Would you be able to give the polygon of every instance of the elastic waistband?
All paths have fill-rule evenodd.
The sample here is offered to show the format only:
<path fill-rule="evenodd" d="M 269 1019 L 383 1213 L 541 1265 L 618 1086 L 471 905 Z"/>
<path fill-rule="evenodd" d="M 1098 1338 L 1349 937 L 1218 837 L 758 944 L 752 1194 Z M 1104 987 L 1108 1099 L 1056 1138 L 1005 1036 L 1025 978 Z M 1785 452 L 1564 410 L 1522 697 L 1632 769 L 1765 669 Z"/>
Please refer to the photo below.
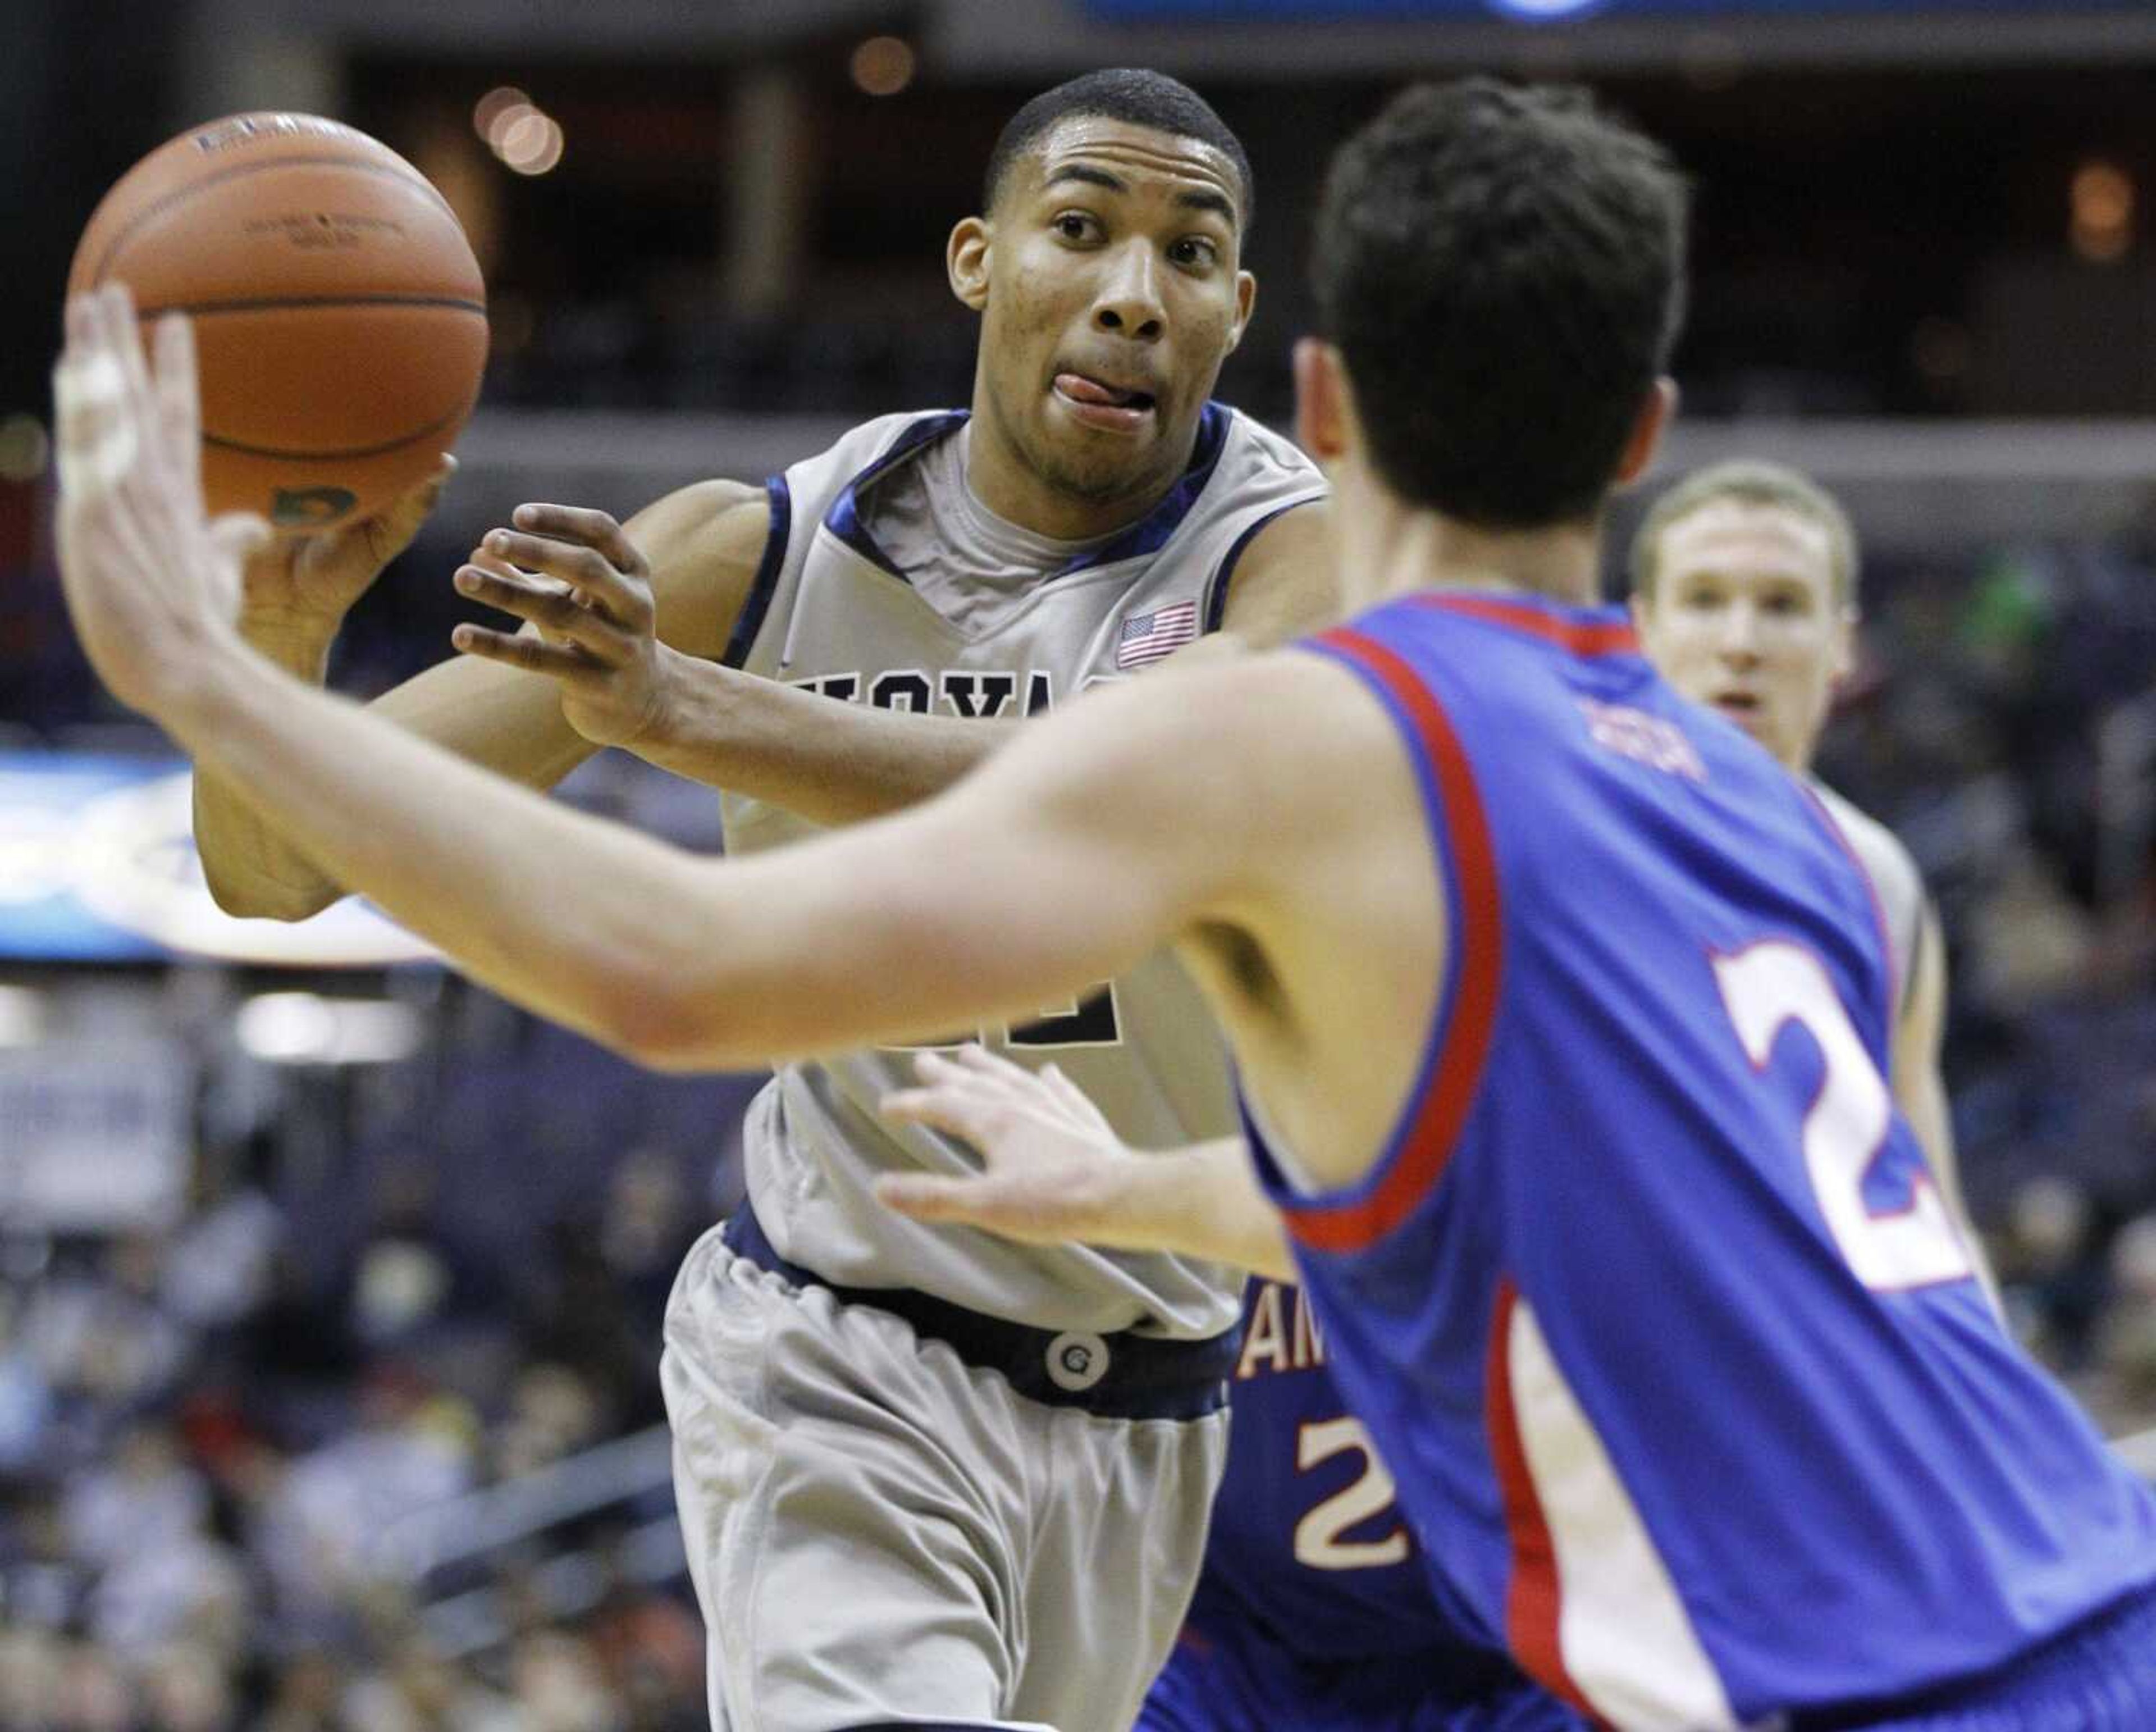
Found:
<path fill-rule="evenodd" d="M 1035 1401 L 1112 1418 L 1193 1420 L 1221 1410 L 1228 1401 L 1228 1382 L 1240 1349 L 1240 1325 L 1211 1338 L 1194 1340 L 1151 1337 L 1125 1331 L 1105 1335 L 1081 1331 L 1050 1331 L 986 1315 L 913 1290 L 843 1287 L 783 1257 L 769 1241 L 746 1200 L 722 1227 L 721 1239 L 734 1253 L 798 1287 L 820 1287 L 844 1303 L 881 1310 L 906 1321 L 920 1336 L 943 1342 L 968 1365 L 1000 1374 L 1021 1395 Z"/>
<path fill-rule="evenodd" d="M 2156 1724 L 2156 1589 L 2146 1585 L 2062 1631 L 2022 1657 L 1984 1673 L 1902 1699 L 1789 1715 L 1787 1732 L 1973 1732 L 1998 1725 L 2071 1725 L 2093 1732 L 2125 1732 Z"/>

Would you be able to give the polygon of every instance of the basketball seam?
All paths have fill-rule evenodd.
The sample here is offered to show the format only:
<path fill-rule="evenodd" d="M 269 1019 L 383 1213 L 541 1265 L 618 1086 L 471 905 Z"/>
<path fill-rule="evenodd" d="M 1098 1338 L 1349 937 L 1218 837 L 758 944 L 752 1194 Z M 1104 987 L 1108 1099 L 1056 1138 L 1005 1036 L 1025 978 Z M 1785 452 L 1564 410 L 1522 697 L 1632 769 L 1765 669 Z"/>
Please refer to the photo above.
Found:
<path fill-rule="evenodd" d="M 332 156 L 302 156 L 237 165 L 179 188 L 142 208 L 115 236 L 101 254 L 90 286 L 102 285 L 115 256 L 137 230 L 174 205 L 186 201 L 205 189 L 244 176 L 290 167 L 335 167 L 389 178 L 427 194 L 462 232 L 454 211 L 438 190 L 415 170 L 352 161 L 346 157 Z"/>
<path fill-rule="evenodd" d="M 205 430 L 202 435 L 203 444 L 241 455 L 278 460 L 311 462 L 352 460 L 386 455 L 419 440 L 457 420 L 470 405 L 464 405 L 427 424 L 388 442 L 367 447 L 327 450 L 285 450 L 244 443 L 216 435 Z"/>
<path fill-rule="evenodd" d="M 222 301 L 206 304 L 183 303 L 138 307 L 138 316 L 145 319 L 175 312 L 192 317 L 277 310 L 329 309 L 350 306 L 384 306 L 448 309 L 485 316 L 485 304 L 459 298 L 388 293 L 282 296 Z"/>

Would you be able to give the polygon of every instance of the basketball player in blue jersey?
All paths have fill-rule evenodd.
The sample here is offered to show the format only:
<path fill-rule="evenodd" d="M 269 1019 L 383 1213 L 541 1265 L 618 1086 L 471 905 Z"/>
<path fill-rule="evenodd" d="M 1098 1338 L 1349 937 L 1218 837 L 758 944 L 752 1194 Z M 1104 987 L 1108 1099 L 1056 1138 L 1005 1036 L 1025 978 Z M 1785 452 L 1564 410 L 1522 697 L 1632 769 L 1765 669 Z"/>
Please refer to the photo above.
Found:
<path fill-rule="evenodd" d="M 1262 1724 L 1268 1704 L 1281 1724 L 1451 1727 L 1578 1723 L 1568 1709 L 1465 1642 L 1432 1594 L 1393 1499 L 1391 1478 L 1323 1370 L 1323 1344 L 1293 1277 L 1288 1242 L 1244 1171 L 1210 1169 L 1229 1192 L 1199 1200 L 1164 1187 L 1161 1164 L 1134 1162 L 1090 1102 L 1061 1075 L 1034 1073 L 973 1048 L 953 1059 L 923 1055 L 923 1085 L 891 1097 L 886 1110 L 967 1138 L 1014 1182 L 971 1189 L 937 1219 L 1142 1249 L 1173 1241 L 1180 1221 L 1243 1221 L 1253 1244 L 1241 1254 L 1262 1271 L 1245 1296 L 1246 1341 L 1237 1369 L 1229 1462 L 1209 1533 L 1205 1569 L 1175 1652 L 1147 1697 L 1141 1732 L 1198 1732 Z M 1795 773 L 1807 775 L 1835 686 L 1849 669 L 1858 594 L 1854 529 L 1835 500 L 1800 473 L 1774 464 L 1732 461 L 1695 472 L 1663 491 L 1633 540 L 1631 604 L 1646 654 L 1676 691 L 1724 713 Z M 1899 994 L 1890 1072 L 1895 1097 L 1955 1210 L 1953 1144 L 1937 1061 L 1946 993 L 1942 944 L 1914 863 L 1885 828 L 1815 783 L 1872 882 L 1883 912 Z"/>
<path fill-rule="evenodd" d="M 1681 303 L 1684 190 L 1662 153 L 1573 93 L 1471 81 L 1409 91 L 1347 144 L 1330 174 L 1314 250 L 1323 332 L 1296 350 L 1299 433 L 1332 470 L 1337 568 L 1363 610 L 1304 647 L 1137 681 L 1032 727 L 937 799 L 762 860 L 713 863 L 554 806 L 280 672 L 234 630 L 240 532 L 213 532 L 192 491 L 194 377 L 185 321 L 162 325 L 153 373 L 123 289 L 74 302 L 60 374 L 63 577 L 79 633 L 104 679 L 241 788 L 325 868 L 447 948 L 484 981 L 657 1065 L 687 1067 L 935 1033 L 1114 976 L 1173 937 L 1235 1046 L 1252 1153 L 1289 1230 L 1336 1379 L 1388 1464 L 1450 1608 L 1582 1712 L 1625 1728 L 2139 1728 L 2156 1722 L 2156 1505 L 2061 1392 L 2005 1339 L 1886 1079 L 1896 989 L 1871 888 L 1811 794 L 1743 733 L 1656 678 L 1621 610 L 1594 608 L 1602 502 L 1648 463 L 1674 396 L 1663 375 Z M 1109 1375 L 1128 1348 L 1071 1330 L 1056 1363 L 1074 1380 Z M 1061 1472 L 1096 1422 L 1057 1412 L 1038 1428 Z M 576 919 L 521 923 L 512 911 L 566 889 Z M 880 1362 L 891 1378 L 925 1375 L 942 1354 L 922 1347 Z M 879 1575 L 863 1570 L 852 1603 L 872 1611 Z M 1229 1138 L 1180 1159 L 1243 1159 Z"/>
<path fill-rule="evenodd" d="M 949 237 L 950 284 L 983 321 L 973 409 L 881 416 L 761 487 L 711 481 L 667 496 L 619 527 L 602 513 L 526 507 L 459 573 L 461 588 L 527 620 L 525 635 L 465 629 L 456 659 L 381 701 L 402 725 L 521 781 L 547 785 L 608 743 L 722 789 L 727 852 L 743 856 L 922 796 L 990 753 L 1028 716 L 1224 637 L 1269 644 L 1338 614 L 1323 581 L 1319 474 L 1288 441 L 1208 398 L 1252 312 L 1255 284 L 1239 265 L 1252 189 L 1242 146 L 1194 92 L 1158 75 L 1125 70 L 1073 80 L 1024 107 L 991 157 L 983 208 Z M 875 1102 L 907 1074 L 908 1054 L 886 1047 L 785 1066 L 752 1108 L 743 1135 L 750 1203 L 692 1253 L 675 1295 L 661 1373 L 676 1440 L 676 1496 L 713 1645 L 710 1673 L 716 1723 L 810 1732 L 901 1717 L 1037 1720 L 1121 1732 L 1181 1620 L 1219 1462 L 1240 1275 L 1181 1258 L 1014 1247 L 979 1233 L 917 1226 L 875 1206 L 871 1184 L 888 1170 L 963 1171 L 968 1157 L 941 1134 L 880 1120 Z M 1130 1136 L 1168 1142 L 1230 1129 L 1233 1099 L 1217 1029 L 1188 979 L 1164 955 L 1014 1019 L 990 1038 L 1029 1062 L 1060 1056 Z M 392 523 L 249 565 L 243 634 L 297 673 L 317 677 L 339 611 L 416 520 L 417 499 Z M 198 784 L 198 835 L 210 881 L 234 912 L 302 916 L 340 887 L 205 762 Z M 1074 1330 L 1116 1356 L 1111 1375 L 1070 1374 L 1050 1352 Z M 1081 1452 L 1039 1430 L 1065 1409 L 1096 1420 Z M 802 1298 L 809 1287 L 847 1301 L 832 1315 Z M 551 919 L 557 886 L 516 917 Z M 669 923 L 654 911 L 644 943 L 670 944 Z M 916 1337 L 951 1351 L 914 1366 Z"/>

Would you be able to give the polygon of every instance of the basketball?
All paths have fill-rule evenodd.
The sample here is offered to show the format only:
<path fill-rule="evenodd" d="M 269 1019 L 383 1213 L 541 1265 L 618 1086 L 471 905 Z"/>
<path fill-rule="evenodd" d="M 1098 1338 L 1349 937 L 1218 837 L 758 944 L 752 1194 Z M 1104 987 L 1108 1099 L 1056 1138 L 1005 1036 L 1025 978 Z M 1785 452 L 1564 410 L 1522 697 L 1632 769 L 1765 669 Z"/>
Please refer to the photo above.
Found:
<path fill-rule="evenodd" d="M 251 113 L 211 122 L 167 141 L 140 161 L 102 198 L 77 245 L 68 285 L 70 296 L 116 280 L 130 287 L 144 323 L 177 310 L 194 320 L 202 392 L 203 489 L 209 511 L 258 512 L 282 532 L 305 532 L 359 521 L 432 472 L 475 405 L 489 342 L 482 276 L 456 215 L 418 170 L 379 141 L 338 121 L 298 113 Z"/>

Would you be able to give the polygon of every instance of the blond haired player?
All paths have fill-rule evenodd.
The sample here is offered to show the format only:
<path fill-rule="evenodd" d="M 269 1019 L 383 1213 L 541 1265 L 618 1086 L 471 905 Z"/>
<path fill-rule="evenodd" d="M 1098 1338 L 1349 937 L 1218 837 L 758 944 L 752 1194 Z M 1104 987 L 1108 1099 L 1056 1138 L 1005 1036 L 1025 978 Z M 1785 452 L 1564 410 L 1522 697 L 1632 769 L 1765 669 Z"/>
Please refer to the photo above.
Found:
<path fill-rule="evenodd" d="M 1646 653 L 1677 691 L 1724 715 L 1818 792 L 1866 869 L 1882 904 L 1901 990 L 1890 1079 L 1897 1102 L 1923 1144 L 1933 1172 L 1964 1222 L 1950 1114 L 1939 1066 L 1948 994 L 1945 950 L 1938 921 L 1914 861 L 1891 831 L 1811 775 L 1812 762 L 1838 686 L 1851 670 L 1859 609 L 1859 550 L 1855 532 L 1840 503 L 1805 475 L 1783 465 L 1740 460 L 1706 467 L 1682 478 L 1659 496 L 1635 535 L 1630 552 L 1631 604 Z"/>

